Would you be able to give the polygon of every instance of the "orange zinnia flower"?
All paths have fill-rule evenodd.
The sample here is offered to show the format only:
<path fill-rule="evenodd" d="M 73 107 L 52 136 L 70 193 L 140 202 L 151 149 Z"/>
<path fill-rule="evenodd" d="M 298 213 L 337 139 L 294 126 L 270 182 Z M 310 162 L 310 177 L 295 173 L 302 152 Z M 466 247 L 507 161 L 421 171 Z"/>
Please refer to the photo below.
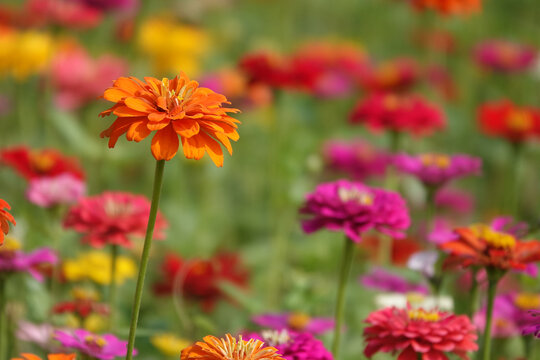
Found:
<path fill-rule="evenodd" d="M 458 15 L 467 14 L 481 10 L 482 0 L 413 0 L 413 4 L 420 9 L 427 9 L 425 8 L 433 9 L 444 15 Z"/>
<path fill-rule="evenodd" d="M 482 224 L 478 225 L 474 225 L 468 228 L 461 228 L 454 230 L 459 237 L 455 240 L 444 243 L 440 245 L 441 249 L 451 252 L 444 264 L 445 267 L 461 266 L 462 267 L 477 266 L 506 271 L 512 269 L 525 270 L 528 263 L 540 261 L 540 241 L 535 240 L 527 241 L 521 241 L 517 239 L 511 234 L 495 230 L 489 226 Z"/>
<path fill-rule="evenodd" d="M 105 91 L 103 98 L 116 104 L 99 115 L 104 116 L 112 114 L 118 116 L 115 122 L 107 129 L 101 133 L 101 137 L 109 137 L 109 148 L 114 147 L 119 137 L 126 132 L 126 140 L 139 142 L 155 131 L 151 144 L 151 151 L 156 160 L 171 160 L 178 151 L 180 136 L 186 158 L 199 160 L 206 151 L 217 166 L 223 166 L 223 154 L 220 142 L 232 154 L 231 140 L 236 141 L 239 137 L 236 128 L 239 121 L 231 117 L 226 113 L 238 113 L 238 109 L 222 107 L 222 104 L 229 104 L 225 96 L 214 92 L 207 88 L 200 87 L 196 81 L 192 81 L 182 72 L 179 77 L 170 80 L 166 78 L 160 80 L 150 77 L 144 77 L 145 82 L 133 77 L 121 77 L 114 82 L 113 86 Z"/>
<path fill-rule="evenodd" d="M 73 360 L 77 357 L 76 356 L 75 354 L 49 354 L 47 357 L 48 360 Z M 14 358 L 11 360 L 42 360 L 41 358 L 33 354 L 26 353 L 22 353 L 20 358 Z"/>
<path fill-rule="evenodd" d="M 4 236 L 8 234 L 9 230 L 9 222 L 16 226 L 16 222 L 13 217 L 8 211 L 3 209 L 11 209 L 11 208 L 7 202 L 1 199 L 0 200 L 0 230 L 1 228 L 0 237 L 0 245 L 2 245 L 4 240 Z"/>
<path fill-rule="evenodd" d="M 277 349 L 273 347 L 265 347 L 262 341 L 254 339 L 247 341 L 242 339 L 242 336 L 237 340 L 228 333 L 225 338 L 220 339 L 213 336 L 207 336 L 203 338 L 204 342 L 197 342 L 196 344 L 182 350 L 181 356 L 181 360 L 285 360 L 277 353 Z"/>

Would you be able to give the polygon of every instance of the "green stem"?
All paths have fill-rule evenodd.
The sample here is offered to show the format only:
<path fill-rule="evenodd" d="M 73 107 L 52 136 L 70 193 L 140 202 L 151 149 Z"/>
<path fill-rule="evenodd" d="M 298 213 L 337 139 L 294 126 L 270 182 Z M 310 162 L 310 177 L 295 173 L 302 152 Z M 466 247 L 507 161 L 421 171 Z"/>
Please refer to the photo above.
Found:
<path fill-rule="evenodd" d="M 7 336 L 8 336 L 6 307 L 6 279 L 4 276 L 0 276 L 0 360 L 7 360 Z"/>
<path fill-rule="evenodd" d="M 516 218 L 519 217 L 519 213 L 520 199 L 519 195 L 520 193 L 520 184 L 519 169 L 521 160 L 521 156 L 523 147 L 521 143 L 512 143 L 512 156 L 511 160 L 513 165 L 512 170 L 509 174 L 509 185 L 508 187 L 509 191 L 508 210 L 507 210 L 509 214 L 513 214 Z"/>
<path fill-rule="evenodd" d="M 165 160 L 157 160 L 156 164 L 152 197 L 151 206 L 143 250 L 141 257 L 137 282 L 133 305 L 127 351 L 126 360 L 131 360 L 133 356 L 134 343 L 141 304 L 144 282 L 148 263 L 153 232 L 156 220 L 158 209 L 162 185 Z"/>
<path fill-rule="evenodd" d="M 422 360 L 422 356 L 423 358 L 422 354 L 423 353 L 417 353 L 417 360 Z"/>
<path fill-rule="evenodd" d="M 434 220 L 436 216 L 436 207 L 435 198 L 439 187 L 433 186 L 426 186 L 426 193 L 425 216 L 426 230 L 428 234 L 434 227 Z"/>
<path fill-rule="evenodd" d="M 476 281 L 476 277 L 478 270 L 476 269 L 472 271 L 472 284 L 470 292 L 470 299 L 468 315 L 471 319 L 473 317 L 477 310 L 477 308 L 479 300 L 479 285 L 477 279 Z"/>
<path fill-rule="evenodd" d="M 391 166 L 388 170 L 386 176 L 385 185 L 385 189 L 397 191 L 399 187 L 399 178 L 394 168 Z M 390 140 L 390 145 L 389 147 L 392 155 L 396 155 L 401 148 L 401 142 L 402 138 L 401 133 L 396 131 L 389 132 Z"/>
<path fill-rule="evenodd" d="M 488 275 L 488 292 L 486 314 L 486 322 L 484 331 L 483 350 L 482 360 L 490 360 L 491 344 L 491 334 L 492 322 L 493 308 L 496 292 L 497 285 L 500 277 L 496 269 L 487 269 Z"/>
<path fill-rule="evenodd" d="M 335 314 L 335 321 L 334 338 L 332 348 L 332 352 L 334 356 L 334 359 L 339 360 L 339 352 L 342 328 L 343 326 L 344 310 L 345 296 L 348 279 L 352 265 L 354 250 L 354 244 L 349 238 L 345 237 L 344 251 L 341 264 L 338 287 Z"/>
<path fill-rule="evenodd" d="M 110 247 L 111 264 L 110 273 L 111 280 L 110 281 L 108 297 L 109 311 L 109 328 L 112 332 L 114 330 L 116 310 L 115 304 L 116 296 L 116 275 L 118 252 L 119 248 L 117 244 L 112 244 Z"/>

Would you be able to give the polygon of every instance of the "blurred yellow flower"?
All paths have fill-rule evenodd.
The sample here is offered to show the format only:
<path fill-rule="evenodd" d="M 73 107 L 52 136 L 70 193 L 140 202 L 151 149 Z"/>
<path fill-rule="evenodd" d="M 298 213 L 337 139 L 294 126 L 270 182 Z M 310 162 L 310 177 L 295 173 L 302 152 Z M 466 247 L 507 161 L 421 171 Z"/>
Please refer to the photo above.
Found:
<path fill-rule="evenodd" d="M 89 280 L 102 285 L 109 285 L 111 281 L 110 271 L 111 273 L 111 258 L 109 253 L 100 251 L 90 251 L 79 255 L 76 259 L 65 261 L 62 266 L 64 275 L 68 281 L 78 281 Z M 117 256 L 116 279 L 117 284 L 121 284 L 126 280 L 135 276 L 137 268 L 135 262 L 131 259 L 125 256 Z"/>
<path fill-rule="evenodd" d="M 151 344 L 155 347 L 163 354 L 167 356 L 174 357 L 179 357 L 183 349 L 191 345 L 191 341 L 178 337 L 171 333 L 162 333 L 154 336 L 150 338 Z"/>
<path fill-rule="evenodd" d="M 17 80 L 23 80 L 32 75 L 45 71 L 49 64 L 54 48 L 52 39 L 48 34 L 32 30 L 24 31 L 17 31 L 2 29 L 0 32 L 0 74 L 13 76 Z"/>
<path fill-rule="evenodd" d="M 65 325 L 70 328 L 75 329 L 79 328 L 83 328 L 93 333 L 98 333 L 102 332 L 107 329 L 108 323 L 107 319 L 103 316 L 98 314 L 90 314 L 85 319 L 81 319 L 74 314 L 68 314 L 65 319 Z"/>
<path fill-rule="evenodd" d="M 166 75 L 170 73 L 176 74 L 182 71 L 192 77 L 196 77 L 199 70 L 199 66 L 202 57 L 207 51 L 209 47 L 209 40 L 207 34 L 202 30 L 194 26 L 185 25 L 167 18 L 150 18 L 143 23 L 139 32 L 137 42 L 139 47 L 144 54 L 148 55 L 156 72 L 161 75 Z"/>

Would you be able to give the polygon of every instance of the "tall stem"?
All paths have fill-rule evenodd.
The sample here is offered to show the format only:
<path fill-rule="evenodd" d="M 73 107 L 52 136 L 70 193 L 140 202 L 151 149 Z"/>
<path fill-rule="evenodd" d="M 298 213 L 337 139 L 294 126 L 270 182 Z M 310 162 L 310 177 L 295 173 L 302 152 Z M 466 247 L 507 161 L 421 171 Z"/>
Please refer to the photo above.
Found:
<path fill-rule="evenodd" d="M 341 336 L 341 331 L 343 326 L 344 308 L 346 289 L 349 276 L 352 265 L 354 250 L 354 243 L 349 239 L 346 236 L 344 240 L 345 241 L 338 286 L 335 314 L 335 321 L 334 338 L 332 348 L 332 352 L 334 356 L 334 359 L 339 360 L 339 352 Z"/>
<path fill-rule="evenodd" d="M 109 328 L 112 332 L 114 330 L 116 310 L 115 304 L 116 298 L 116 274 L 117 264 L 118 250 L 118 245 L 112 244 L 110 247 L 111 264 L 110 273 L 110 281 L 108 297 L 109 311 Z"/>
<path fill-rule="evenodd" d="M 7 360 L 7 343 L 8 329 L 6 309 L 6 278 L 0 274 L 0 360 Z"/>
<path fill-rule="evenodd" d="M 520 179 L 519 172 L 521 157 L 523 146 L 519 143 L 513 143 L 512 146 L 512 158 L 511 160 L 513 164 L 512 171 L 509 173 L 510 183 L 508 187 L 509 191 L 508 194 L 509 198 L 508 203 L 508 213 L 514 215 L 516 218 L 519 217 L 520 196 Z"/>
<path fill-rule="evenodd" d="M 470 318 L 472 318 L 476 312 L 479 300 L 479 286 L 478 282 L 476 278 L 478 270 L 475 268 L 472 272 L 472 284 L 470 292 L 470 298 L 469 309 L 468 314 Z"/>
<path fill-rule="evenodd" d="M 486 322 L 484 332 L 483 349 L 483 353 L 482 360 L 490 360 L 491 342 L 491 332 L 492 322 L 493 308 L 497 285 L 500 278 L 496 270 L 488 269 L 488 293 L 486 313 Z"/>
<path fill-rule="evenodd" d="M 139 270 L 132 312 L 126 360 L 131 360 L 133 356 L 135 337 L 141 304 L 144 283 L 149 257 L 150 249 L 152 241 L 152 237 L 157 215 L 162 185 L 163 175 L 165 160 L 157 160 L 156 164 L 153 189 L 151 206 L 144 244 L 139 267 Z"/>

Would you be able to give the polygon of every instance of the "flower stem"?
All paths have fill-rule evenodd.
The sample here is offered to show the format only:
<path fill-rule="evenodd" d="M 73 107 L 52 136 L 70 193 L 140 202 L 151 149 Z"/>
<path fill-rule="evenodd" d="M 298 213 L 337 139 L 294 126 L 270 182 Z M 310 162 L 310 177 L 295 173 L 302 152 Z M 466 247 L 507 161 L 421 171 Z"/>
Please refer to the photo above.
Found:
<path fill-rule="evenodd" d="M 492 322 L 493 308 L 497 285 L 500 278 L 496 270 L 488 269 L 488 292 L 486 314 L 486 322 L 484 331 L 483 350 L 482 360 L 490 360 L 491 342 L 491 332 Z"/>
<path fill-rule="evenodd" d="M 477 310 L 477 308 L 479 300 L 479 286 L 478 282 L 476 278 L 478 270 L 477 271 L 476 269 L 472 271 L 472 283 L 470 293 L 470 299 L 468 315 L 471 319 L 473 317 Z"/>
<path fill-rule="evenodd" d="M 139 270 L 132 312 L 126 360 L 131 360 L 133 356 L 135 337 L 141 304 L 144 283 L 149 257 L 150 249 L 152 241 L 152 237 L 157 215 L 161 191 L 163 178 L 165 160 L 157 160 L 156 164 L 152 197 L 151 206 L 144 244 L 139 267 Z"/>
<path fill-rule="evenodd" d="M 116 274 L 117 264 L 118 250 L 118 245 L 112 244 L 110 247 L 111 262 L 110 275 L 111 278 L 110 283 L 108 296 L 109 312 L 109 330 L 114 331 L 115 320 L 116 310 L 115 312 L 116 288 Z"/>
<path fill-rule="evenodd" d="M 509 189 L 508 194 L 509 197 L 508 204 L 509 207 L 507 211 L 508 213 L 513 215 L 517 218 L 519 217 L 520 197 L 520 180 L 519 171 L 520 167 L 521 157 L 523 147 L 520 143 L 512 144 L 512 158 L 513 166 L 512 170 L 509 174 L 509 179 L 510 177 L 508 188 Z"/>
<path fill-rule="evenodd" d="M 344 251 L 342 260 L 338 286 L 335 314 L 335 321 L 334 338 L 332 348 L 332 352 L 334 356 L 334 359 L 339 360 L 339 352 L 341 336 L 341 333 L 343 325 L 344 310 L 345 296 L 348 279 L 352 265 L 354 250 L 354 244 L 349 238 L 345 237 Z"/>
<path fill-rule="evenodd" d="M 7 360 L 7 336 L 8 328 L 6 310 L 6 278 L 0 274 L 0 360 Z"/>

